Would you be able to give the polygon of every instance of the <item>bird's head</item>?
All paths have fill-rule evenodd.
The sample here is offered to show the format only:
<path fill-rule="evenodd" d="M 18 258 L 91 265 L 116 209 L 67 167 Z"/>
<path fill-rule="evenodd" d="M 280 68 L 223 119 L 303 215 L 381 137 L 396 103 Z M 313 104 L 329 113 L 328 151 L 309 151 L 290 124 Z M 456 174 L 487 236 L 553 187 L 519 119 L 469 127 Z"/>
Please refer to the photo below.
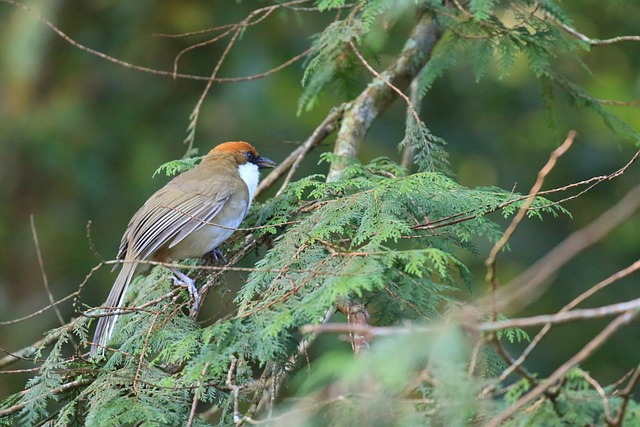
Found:
<path fill-rule="evenodd" d="M 275 167 L 275 162 L 267 157 L 260 156 L 255 148 L 249 143 L 241 141 L 234 141 L 220 144 L 211 150 L 207 156 L 208 157 L 215 157 L 220 155 L 231 156 L 237 161 L 239 166 L 249 163 L 256 165 L 260 169 Z"/>

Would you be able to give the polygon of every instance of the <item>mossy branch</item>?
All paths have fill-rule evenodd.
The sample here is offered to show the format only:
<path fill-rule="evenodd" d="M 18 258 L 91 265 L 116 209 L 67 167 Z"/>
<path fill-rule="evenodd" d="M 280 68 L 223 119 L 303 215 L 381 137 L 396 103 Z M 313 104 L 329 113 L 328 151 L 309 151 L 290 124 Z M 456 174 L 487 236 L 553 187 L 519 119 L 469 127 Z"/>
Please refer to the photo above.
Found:
<path fill-rule="evenodd" d="M 405 91 L 428 61 L 435 46 L 442 36 L 442 27 L 432 14 L 421 10 L 418 14 L 418 19 L 400 54 L 394 63 L 385 70 L 379 77 L 375 77 L 363 92 L 352 101 L 346 105 L 343 117 L 334 148 L 334 154 L 343 157 L 352 158 L 356 157 L 359 147 L 367 132 L 376 118 L 381 115 L 398 96 L 397 91 Z M 342 161 L 332 162 L 327 181 L 333 181 L 338 180 L 348 163 Z"/>

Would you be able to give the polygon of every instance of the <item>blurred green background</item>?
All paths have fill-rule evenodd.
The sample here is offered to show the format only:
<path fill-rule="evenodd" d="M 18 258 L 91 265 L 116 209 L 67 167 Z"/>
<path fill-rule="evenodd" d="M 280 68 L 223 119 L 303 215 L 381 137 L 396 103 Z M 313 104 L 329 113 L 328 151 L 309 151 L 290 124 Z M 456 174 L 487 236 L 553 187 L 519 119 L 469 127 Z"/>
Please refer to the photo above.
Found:
<path fill-rule="evenodd" d="M 0 321 L 25 316 L 48 304 L 30 224 L 32 214 L 49 285 L 56 300 L 74 292 L 95 264 L 113 258 L 128 220 L 149 195 L 169 179 L 152 173 L 164 162 L 182 157 L 190 114 L 204 88 L 204 83 L 141 72 L 116 64 L 70 45 L 31 13 L 6 3 L 0 3 L 0 152 Z M 478 83 L 464 60 L 438 80 L 423 102 L 422 117 L 433 132 L 446 140 L 455 179 L 469 187 L 493 185 L 526 193 L 549 154 L 572 128 L 580 133 L 575 145 L 559 163 L 544 186 L 548 189 L 612 172 L 630 160 L 638 145 L 613 134 L 596 115 L 567 105 L 556 112 L 557 128 L 552 129 L 541 101 L 542 87 L 522 62 L 507 77 L 499 78 L 494 68 Z M 258 6 L 267 6 L 270 2 L 190 1 L 24 1 L 80 44 L 139 66 L 171 71 L 175 57 L 182 49 L 212 37 L 206 34 L 172 39 L 158 34 L 178 34 L 238 22 Z M 329 90 L 316 110 L 297 115 L 297 100 L 301 93 L 302 61 L 258 81 L 214 85 L 204 104 L 196 132 L 196 145 L 201 154 L 225 140 L 249 140 L 264 154 L 278 162 L 311 133 L 330 109 L 346 99 L 344 91 Z M 507 282 L 572 232 L 588 224 L 639 182 L 640 167 L 636 165 L 620 178 L 600 185 L 589 193 L 564 205 L 574 216 L 525 221 L 499 263 L 500 280 Z M 242 77 L 265 71 L 304 51 L 311 45 L 311 36 L 321 31 L 336 15 L 281 10 L 243 34 L 220 70 L 219 77 Z M 519 315 L 554 312 L 593 284 L 638 259 L 640 244 L 640 216 L 636 217 L 569 264 L 554 281 L 548 292 Z M 555 68 L 599 98 L 633 100 L 640 94 L 640 43 L 626 42 L 577 53 L 592 73 L 571 57 L 559 56 Z M 580 30 L 594 39 L 640 33 L 640 5 L 633 1 L 562 1 L 562 5 Z M 545 375 L 584 345 L 604 324 L 600 321 L 565 326 L 552 333 L 529 366 Z M 633 325 L 618 335 L 585 366 L 606 384 L 637 364 L 639 327 Z M 360 160 L 383 156 L 399 159 L 397 146 L 404 134 L 404 107 L 398 102 L 372 127 Z M 14 351 L 41 338 L 43 331 L 58 325 L 54 313 L 48 312 L 14 325 L 0 326 L 0 348 Z M 382 31 L 372 33 L 368 41 L 382 68 L 399 51 L 413 21 L 408 12 Z M 188 52 L 180 61 L 179 72 L 208 77 L 226 45 L 225 41 Z M 637 277 L 619 282 L 586 304 L 596 306 L 639 297 Z M 106 296 L 114 276 L 103 269 L 86 284 L 80 301 L 98 306 Z M 477 274 L 477 287 L 465 297 L 470 299 L 485 292 L 483 261 L 490 246 L 478 241 L 479 256 L 461 255 Z M 317 166 L 319 152 L 331 150 L 331 139 L 305 161 L 297 176 L 326 171 L 326 164 Z M 636 107 L 610 107 L 636 129 L 640 129 L 640 115 Z M 358 93 L 370 77 L 363 71 L 347 87 L 347 97 Z M 0 375 L 0 390 L 22 386 L 20 377 Z M 69 302 L 59 307 L 66 319 L 75 314 Z"/>

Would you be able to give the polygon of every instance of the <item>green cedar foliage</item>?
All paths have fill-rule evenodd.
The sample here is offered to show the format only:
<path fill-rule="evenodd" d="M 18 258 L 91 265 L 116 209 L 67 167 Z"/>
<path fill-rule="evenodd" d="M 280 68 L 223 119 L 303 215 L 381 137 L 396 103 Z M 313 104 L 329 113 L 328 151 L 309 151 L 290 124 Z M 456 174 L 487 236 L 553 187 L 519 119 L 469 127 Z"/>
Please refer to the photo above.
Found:
<path fill-rule="evenodd" d="M 486 215 L 503 206 L 522 203 L 518 195 L 492 188 L 472 190 L 458 185 L 452 179 L 434 172 L 408 174 L 388 159 L 378 159 L 365 166 L 352 160 L 341 181 L 328 183 L 318 174 L 291 184 L 282 195 L 255 207 L 246 223 L 258 225 L 257 238 L 270 240 L 272 247 L 260 261 L 234 299 L 238 309 L 230 317 L 201 328 L 179 302 L 188 302 L 186 290 L 149 308 L 122 315 L 110 345 L 119 349 L 93 367 L 85 362 L 83 369 L 72 370 L 60 350 L 71 332 L 86 338 L 86 322 L 73 323 L 45 359 L 39 374 L 28 384 L 29 392 L 18 401 L 27 403 L 19 418 L 24 425 L 34 425 L 52 413 L 62 425 L 76 418 L 90 425 L 118 425 L 145 424 L 182 425 L 187 421 L 195 389 L 202 404 L 213 404 L 223 409 L 222 425 L 232 422 L 232 396 L 227 382 L 230 360 L 243 361 L 234 374 L 233 384 L 242 388 L 241 399 L 251 399 L 250 386 L 267 365 L 284 372 L 296 353 L 300 326 L 318 323 L 341 298 L 360 297 L 370 309 L 372 324 L 393 325 L 406 321 L 438 318 L 441 307 L 455 299 L 455 289 L 472 278 L 458 257 L 460 250 L 474 251 L 473 239 L 480 235 L 495 241 L 501 231 Z M 131 285 L 128 297 L 130 306 L 139 306 L 175 290 L 168 269 L 157 267 Z M 92 380 L 81 392 L 53 397 L 50 392 L 65 383 L 80 378 L 84 369 Z M 381 372 L 401 388 L 409 371 L 397 378 L 393 372 Z M 556 213 L 557 209 L 541 198 L 533 206 Z M 58 401 L 64 406 L 53 410 L 51 399 Z M 415 359 L 406 366 L 416 366 L 423 359 Z M 441 220 L 432 227 L 424 227 L 436 219 Z M 462 213 L 467 220 L 456 221 Z M 478 387 L 468 389 L 469 395 Z"/>

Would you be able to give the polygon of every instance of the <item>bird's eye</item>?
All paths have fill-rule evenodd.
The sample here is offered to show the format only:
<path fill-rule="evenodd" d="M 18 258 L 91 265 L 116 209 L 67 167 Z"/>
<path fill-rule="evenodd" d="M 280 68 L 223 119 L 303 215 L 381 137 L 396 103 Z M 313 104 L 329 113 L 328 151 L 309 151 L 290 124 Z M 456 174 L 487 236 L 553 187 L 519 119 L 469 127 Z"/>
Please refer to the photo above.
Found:
<path fill-rule="evenodd" d="M 253 162 L 255 158 L 255 154 L 250 151 L 248 151 L 244 153 L 246 157 L 249 162 Z"/>

